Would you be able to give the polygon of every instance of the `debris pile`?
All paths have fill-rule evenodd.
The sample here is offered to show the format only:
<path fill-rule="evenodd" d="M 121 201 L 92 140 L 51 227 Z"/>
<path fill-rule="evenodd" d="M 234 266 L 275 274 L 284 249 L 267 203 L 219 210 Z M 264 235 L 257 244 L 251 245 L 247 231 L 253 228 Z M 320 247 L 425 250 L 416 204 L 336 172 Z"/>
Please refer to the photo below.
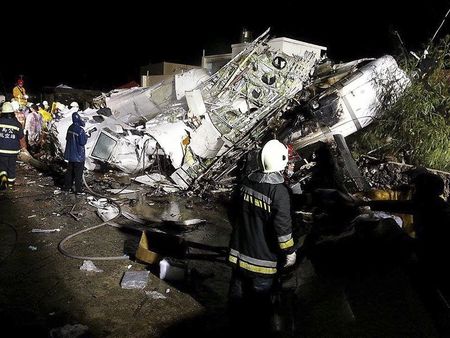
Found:
<path fill-rule="evenodd" d="M 403 186 L 409 184 L 409 173 L 414 166 L 402 163 L 382 160 L 366 156 L 362 156 L 357 163 L 362 174 L 368 181 L 371 187 L 375 189 L 385 190 L 398 189 Z M 428 170 L 440 176 L 444 181 L 444 198 L 450 196 L 450 173 L 435 170 L 427 168 Z"/>
<path fill-rule="evenodd" d="M 111 167 L 133 176 L 144 175 L 134 180 L 150 185 L 160 184 L 163 190 L 168 193 L 181 189 L 196 189 L 208 183 L 218 188 L 230 181 L 239 161 L 246 154 L 274 136 L 298 150 L 339 133 L 345 137 L 367 126 L 379 112 L 383 94 L 388 86 L 399 96 L 410 81 L 391 56 L 385 56 L 378 59 L 363 59 L 345 63 L 337 64 L 313 51 L 307 50 L 297 54 L 288 52 L 270 44 L 268 29 L 210 77 L 204 69 L 194 69 L 148 88 L 136 88 L 117 90 L 101 95 L 94 100 L 96 108 L 78 112 L 86 124 L 85 130 L 90 136 L 86 145 L 86 168 L 90 170 Z M 51 139 L 57 139 L 59 149 L 56 153 L 62 154 L 65 147 L 65 134 L 71 122 L 73 108 L 61 110 L 61 117 L 50 130 Z M 163 176 L 156 180 L 155 176 L 146 176 L 146 171 Z"/>

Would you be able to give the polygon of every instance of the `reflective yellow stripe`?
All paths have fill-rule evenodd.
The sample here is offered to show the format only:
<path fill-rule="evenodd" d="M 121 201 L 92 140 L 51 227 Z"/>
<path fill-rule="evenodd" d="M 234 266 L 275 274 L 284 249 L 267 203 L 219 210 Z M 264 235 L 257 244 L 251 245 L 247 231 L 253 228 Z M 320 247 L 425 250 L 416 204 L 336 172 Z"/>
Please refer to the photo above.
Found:
<path fill-rule="evenodd" d="M 0 123 L 0 128 L 7 128 L 12 129 L 18 131 L 19 131 L 19 127 L 9 125 L 1 124 Z"/>
<path fill-rule="evenodd" d="M 245 193 L 243 197 L 244 201 L 254 205 L 269 212 L 270 212 L 270 205 L 267 204 L 262 200 L 250 195 Z"/>
<path fill-rule="evenodd" d="M 293 246 L 294 244 L 294 242 L 292 238 L 291 239 L 285 242 L 280 242 L 279 245 L 281 249 L 285 249 Z"/>
<path fill-rule="evenodd" d="M 19 150 L 0 150 L 0 155 L 1 153 L 6 154 L 17 154 L 21 151 Z"/>
<path fill-rule="evenodd" d="M 252 264 L 246 262 L 241 260 L 238 262 L 238 258 L 232 255 L 229 255 L 228 260 L 232 263 L 237 264 L 238 263 L 241 268 L 254 272 L 264 274 L 274 274 L 277 272 L 277 268 L 263 267 Z"/>
<path fill-rule="evenodd" d="M 237 261 L 237 257 L 230 255 L 229 254 L 229 258 L 228 258 L 230 262 L 235 263 L 236 265 Z"/>
<path fill-rule="evenodd" d="M 271 268 L 258 266 L 245 262 L 241 260 L 240 262 L 239 260 L 239 266 L 242 268 L 253 272 L 265 274 L 274 274 L 278 271 L 277 270 L 276 268 Z"/>
<path fill-rule="evenodd" d="M 7 175 L 7 172 L 5 171 L 1 171 L 0 174 L 0 176 L 5 175 Z"/>

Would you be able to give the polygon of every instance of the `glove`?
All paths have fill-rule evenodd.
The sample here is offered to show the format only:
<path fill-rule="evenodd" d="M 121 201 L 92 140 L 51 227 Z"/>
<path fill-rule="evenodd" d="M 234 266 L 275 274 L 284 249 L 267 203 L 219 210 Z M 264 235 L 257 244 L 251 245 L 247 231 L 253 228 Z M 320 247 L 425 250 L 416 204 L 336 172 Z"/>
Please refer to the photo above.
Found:
<path fill-rule="evenodd" d="M 286 262 L 284 266 L 284 268 L 286 268 L 291 266 L 295 264 L 296 260 L 296 252 L 293 252 L 293 253 L 286 256 Z"/>

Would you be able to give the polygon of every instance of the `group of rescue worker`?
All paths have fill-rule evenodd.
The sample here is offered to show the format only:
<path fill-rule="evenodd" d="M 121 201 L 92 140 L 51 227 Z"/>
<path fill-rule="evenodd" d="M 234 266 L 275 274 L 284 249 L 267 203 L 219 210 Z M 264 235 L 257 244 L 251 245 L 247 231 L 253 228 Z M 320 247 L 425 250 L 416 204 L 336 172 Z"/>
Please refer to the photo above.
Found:
<path fill-rule="evenodd" d="M 52 120 L 56 120 L 61 117 L 60 112 L 65 106 L 54 102 L 51 110 L 47 100 L 37 104 L 28 102 L 29 97 L 26 92 L 23 79 L 19 79 L 12 92 L 13 96 L 10 102 L 5 102 L 4 96 L 2 96 L 0 120 L 0 190 L 12 190 L 16 180 L 16 162 L 20 151 L 28 152 L 32 155 L 38 154 L 47 137 Z M 78 103 L 74 101 L 70 105 L 69 111 L 72 115 L 72 124 L 68 129 L 66 138 L 67 142 L 64 157 L 68 164 L 68 169 L 66 173 L 63 189 L 70 191 L 75 181 L 74 193 L 79 194 L 83 193 L 81 185 L 85 158 L 85 146 L 87 137 L 83 127 L 84 123 L 78 113 L 79 109 Z"/>
<path fill-rule="evenodd" d="M 232 266 L 229 294 L 231 320 L 238 322 L 239 327 L 247 327 L 250 333 L 259 332 L 264 335 L 273 328 L 270 324 L 273 320 L 273 294 L 277 287 L 280 273 L 296 264 L 298 247 L 293 234 L 291 200 L 291 192 L 286 183 L 289 175 L 285 169 L 292 171 L 292 165 L 289 161 L 292 157 L 287 146 L 275 139 L 265 143 L 257 157 L 258 164 L 256 169 L 243 176 L 233 193 L 231 203 L 229 216 L 233 227 L 229 247 L 228 263 Z M 413 214 L 418 245 L 417 253 L 424 269 L 430 270 L 433 280 L 440 289 L 448 293 L 449 273 L 440 273 L 448 261 L 448 251 L 446 242 L 450 234 L 450 206 L 440 197 L 444 190 L 444 184 L 440 176 L 424 171 L 414 176 L 415 193 L 412 200 L 406 203 L 392 203 L 371 201 L 367 202 L 355 200 L 355 205 L 369 205 L 373 208 Z M 0 183 L 2 188 L 13 186 L 16 178 L 16 159 L 21 149 L 32 148 L 39 142 L 40 129 L 43 122 L 50 122 L 54 116 L 48 112 L 48 103 L 44 101 L 41 105 L 28 105 L 28 97 L 20 79 L 13 91 L 14 97 L 13 101 L 3 103 L 0 118 Z M 83 193 L 81 183 L 85 157 L 85 146 L 88 136 L 84 130 L 84 123 L 78 112 L 78 103 L 72 102 L 72 124 L 67 131 L 65 157 L 69 164 L 65 177 L 64 188 L 69 191 L 75 181 L 75 194 Z M 332 174 L 325 170 L 325 176 L 330 179 Z M 318 188 L 325 179 L 319 179 Z"/>

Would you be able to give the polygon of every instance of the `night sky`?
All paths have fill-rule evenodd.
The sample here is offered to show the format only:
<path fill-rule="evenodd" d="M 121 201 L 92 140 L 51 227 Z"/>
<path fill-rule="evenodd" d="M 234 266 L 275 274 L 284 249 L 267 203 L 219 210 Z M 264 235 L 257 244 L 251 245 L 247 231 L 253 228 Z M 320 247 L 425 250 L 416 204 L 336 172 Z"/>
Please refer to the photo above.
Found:
<path fill-rule="evenodd" d="M 27 7 L 21 11 L 21 17 L 17 17 L 8 22 L 2 14 L 2 36 L 0 80 L 0 92 L 10 92 L 18 75 L 23 73 L 26 89 L 37 90 L 43 86 L 55 86 L 61 83 L 79 88 L 108 90 L 132 80 L 139 82 L 139 67 L 148 63 L 163 61 L 200 64 L 203 48 L 207 54 L 230 52 L 230 44 L 239 42 L 240 34 L 243 26 L 252 31 L 255 37 L 271 26 L 271 37 L 288 37 L 328 47 L 328 56 L 336 61 L 347 61 L 364 57 L 376 57 L 397 52 L 398 39 L 392 32 L 398 31 L 408 50 L 420 51 L 437 29 L 450 5 L 450 0 L 430 1 L 414 4 L 410 1 L 362 1 L 351 4 L 335 2 L 328 4 L 324 1 L 314 0 L 313 4 L 305 5 L 306 1 L 269 1 L 262 2 L 212 1 L 202 4 L 167 2 L 142 2 L 127 1 L 117 6 L 105 1 L 102 9 L 102 2 L 98 1 L 93 9 L 93 2 L 56 2 L 45 7 L 41 3 Z M 448 18 L 436 39 L 450 33 Z M 3 13 L 14 13 L 14 8 L 3 8 Z M 18 6 L 12 3 L 4 6 Z"/>

